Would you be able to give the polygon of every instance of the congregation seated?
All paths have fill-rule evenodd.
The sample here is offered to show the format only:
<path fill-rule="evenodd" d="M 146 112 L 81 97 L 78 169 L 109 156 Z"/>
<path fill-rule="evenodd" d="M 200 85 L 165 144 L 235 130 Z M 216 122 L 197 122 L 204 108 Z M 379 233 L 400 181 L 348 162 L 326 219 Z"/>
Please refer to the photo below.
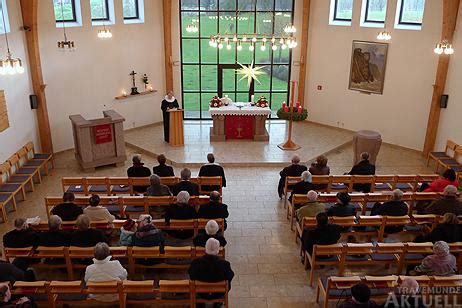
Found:
<path fill-rule="evenodd" d="M 0 307 L 8 308 L 12 308 L 27 307 L 34 308 L 38 306 L 29 298 L 25 296 L 16 296 L 11 294 L 11 291 L 9 286 L 7 282 L 0 282 Z"/>
<path fill-rule="evenodd" d="M 166 159 L 165 155 L 161 154 L 157 156 L 158 166 L 153 167 L 153 174 L 154 174 L 160 177 L 167 177 L 174 176 L 174 172 L 173 167 L 166 165 Z"/>
<path fill-rule="evenodd" d="M 326 212 L 325 211 L 325 204 L 321 202 L 317 201 L 318 197 L 318 193 L 314 190 L 310 190 L 307 194 L 308 202 L 302 204 L 300 208 L 296 210 L 296 215 L 298 222 L 302 222 L 304 217 L 313 217 L 317 216 L 317 214 Z"/>
<path fill-rule="evenodd" d="M 19 268 L 13 264 L 2 260 L 0 260 L 0 282 L 8 282 L 13 283 L 16 281 L 22 281 L 27 280 L 27 277 L 26 272 Z"/>
<path fill-rule="evenodd" d="M 426 192 L 443 192 L 446 186 L 451 185 L 456 186 L 454 187 L 459 187 L 459 183 L 456 179 L 456 172 L 452 169 L 448 169 L 443 173 L 442 177 L 440 177 L 429 184 L 425 185 L 425 183 L 421 186 L 420 190 Z"/>
<path fill-rule="evenodd" d="M 392 200 L 384 202 L 385 203 L 376 202 L 373 207 L 371 211 L 372 216 L 376 215 L 387 216 L 403 216 L 408 214 L 408 207 L 406 203 L 402 200 L 403 196 L 403 192 L 399 189 L 395 189 L 392 193 Z M 403 227 L 401 226 L 388 226 L 384 229 L 386 233 L 394 233 L 402 231 Z"/>
<path fill-rule="evenodd" d="M 346 300 L 346 301 L 339 305 L 339 308 L 372 308 L 379 307 L 374 301 L 370 299 L 371 295 L 371 290 L 365 283 L 359 283 L 351 287 L 351 298 Z"/>
<path fill-rule="evenodd" d="M 193 219 L 197 218 L 197 214 L 194 208 L 189 205 L 190 194 L 186 191 L 180 191 L 177 196 L 177 203 L 169 206 L 166 213 L 165 220 L 168 224 L 171 219 L 178 220 L 184 220 Z M 194 230 L 171 230 L 167 232 L 171 236 L 178 239 L 184 239 L 191 238 L 194 234 Z"/>
<path fill-rule="evenodd" d="M 434 201 L 428 206 L 424 210 L 424 214 L 432 214 L 441 216 L 447 213 L 452 213 L 456 215 L 462 215 L 462 202 L 458 198 L 458 192 L 457 187 L 451 185 L 447 185 L 444 189 L 443 195 L 438 199 Z"/>
<path fill-rule="evenodd" d="M 290 197 L 289 196 L 289 201 L 291 201 L 294 194 L 306 194 L 311 190 L 317 191 L 317 185 L 313 184 L 312 181 L 312 174 L 308 171 L 303 171 L 301 175 L 302 180 L 294 185 L 292 189 L 292 193 Z"/>
<path fill-rule="evenodd" d="M 328 175 L 330 174 L 330 170 L 329 166 L 327 166 L 328 159 L 323 155 L 321 155 L 317 157 L 315 162 L 312 163 L 309 169 L 309 172 L 313 175 Z"/>
<path fill-rule="evenodd" d="M 15 248 L 38 247 L 38 234 L 34 231 L 30 229 L 25 218 L 17 218 L 14 222 L 15 229 L 6 233 L 3 237 L 3 246 L 10 248 Z M 26 271 L 32 261 L 27 258 L 14 258 L 13 264 L 21 270 Z"/>
<path fill-rule="evenodd" d="M 129 168 L 127 170 L 127 176 L 130 177 L 148 177 L 152 174 L 151 173 L 150 169 L 144 166 L 144 163 L 141 162 L 141 155 L 139 154 L 135 154 L 132 158 L 133 165 Z M 142 193 L 146 192 L 147 186 L 135 186 L 134 185 L 133 190 L 138 193 Z"/>
<path fill-rule="evenodd" d="M 214 220 L 209 220 L 206 225 L 205 228 L 205 232 L 203 231 L 199 232 L 199 233 L 193 240 L 194 247 L 195 246 L 205 247 L 206 243 L 208 239 L 213 238 L 219 241 L 221 247 L 225 247 L 227 243 L 227 242 L 223 236 L 219 232 L 219 227 L 218 223 Z"/>
<path fill-rule="evenodd" d="M 223 218 L 225 225 L 225 230 L 227 225 L 226 223 L 226 219 L 229 216 L 228 207 L 226 204 L 220 202 L 220 195 L 218 191 L 213 191 L 210 195 L 210 199 L 209 203 L 201 205 L 199 209 L 197 214 L 197 218 L 214 219 Z"/>
<path fill-rule="evenodd" d="M 226 180 L 224 171 L 223 167 L 216 163 L 215 162 L 215 158 L 213 153 L 209 153 L 208 155 L 207 153 L 207 159 L 208 163 L 204 165 L 200 168 L 198 176 L 201 177 L 207 177 L 220 176 L 222 180 L 222 187 L 227 187 L 226 186 Z M 202 189 L 206 191 L 219 190 L 220 190 L 221 187 L 217 186 L 203 186 Z"/>
<path fill-rule="evenodd" d="M 39 233 L 39 241 L 38 245 L 41 246 L 50 247 L 69 246 L 70 239 L 70 235 L 66 232 L 61 229 L 62 219 L 56 215 L 52 215 L 48 220 L 48 227 L 49 225 L 48 231 L 42 232 Z"/>
<path fill-rule="evenodd" d="M 291 176 L 295 177 L 297 176 L 301 176 L 302 172 L 306 171 L 307 167 L 303 165 L 300 164 L 300 158 L 298 155 L 294 155 L 291 160 L 292 164 L 289 166 L 280 171 L 280 177 L 278 185 L 278 192 L 279 198 L 283 198 L 282 197 L 284 193 L 284 189 L 286 177 Z M 294 187 L 290 187 L 291 189 Z"/>
<path fill-rule="evenodd" d="M 374 175 L 376 170 L 375 165 L 374 165 L 369 162 L 369 157 L 370 157 L 369 153 L 365 152 L 364 152 L 362 153 L 361 154 L 361 160 L 359 163 L 352 167 L 352 168 L 348 174 L 351 175 Z M 371 184 L 362 184 L 358 183 L 353 185 L 353 189 L 356 191 L 365 193 L 369 193 L 371 189 Z"/>
<path fill-rule="evenodd" d="M 462 241 L 462 236 L 458 218 L 455 214 L 451 213 L 446 213 L 443 218 L 442 223 L 437 225 L 433 230 L 429 230 L 429 227 L 423 229 L 425 234 L 417 236 L 414 242 L 430 242 L 434 243 L 438 241 L 444 241 L 448 243 L 452 243 Z"/>
<path fill-rule="evenodd" d="M 84 214 L 88 216 L 89 217 L 91 221 L 105 221 L 112 222 L 115 218 L 108 210 L 107 208 L 100 206 L 99 205 L 100 201 L 100 197 L 97 195 L 92 195 L 89 199 L 89 206 L 84 209 Z"/>
<path fill-rule="evenodd" d="M 85 275 L 84 279 L 85 283 L 92 282 L 100 282 L 119 281 L 127 279 L 127 271 L 122 266 L 118 260 L 111 260 L 110 249 L 106 243 L 96 243 L 94 250 L 93 264 L 86 267 Z M 119 299 L 117 294 L 90 294 L 89 297 L 98 301 L 109 302 L 116 301 Z"/>
<path fill-rule="evenodd" d="M 64 221 L 72 221 L 76 220 L 79 215 L 83 214 L 83 210 L 81 207 L 74 204 L 75 196 L 73 193 L 69 192 L 65 192 L 63 195 L 63 203 L 59 204 L 52 208 L 51 213 L 58 216 Z"/>
<path fill-rule="evenodd" d="M 425 257 L 422 261 L 420 265 L 416 266 L 413 271 L 410 272 L 411 275 L 424 275 L 445 276 L 454 275 L 457 271 L 457 265 L 455 256 L 451 254 L 449 246 L 446 242 L 442 241 L 436 241 L 433 246 L 433 254 Z"/>
<path fill-rule="evenodd" d="M 124 223 L 120 229 L 119 246 L 132 246 L 133 244 L 133 237 L 135 233 L 137 230 L 138 225 L 137 224 L 134 220 L 129 218 Z"/>
<path fill-rule="evenodd" d="M 199 185 L 190 181 L 191 177 L 191 173 L 190 169 L 186 168 L 185 168 L 180 172 L 181 181 L 174 186 L 174 195 L 178 195 L 178 193 L 182 191 L 186 191 L 188 192 L 190 196 L 199 196 Z"/>
<path fill-rule="evenodd" d="M 318 213 L 316 216 L 317 226 L 313 229 L 304 229 L 302 235 L 302 246 L 304 250 L 310 254 L 312 253 L 314 245 L 328 245 L 337 243 L 341 236 L 342 227 L 338 225 L 328 223 L 328 217 L 326 213 Z"/>
<path fill-rule="evenodd" d="M 150 185 L 147 189 L 146 194 L 148 196 L 171 196 L 172 194 L 168 186 L 161 184 L 160 178 L 159 176 L 154 174 L 150 176 Z"/>
<path fill-rule="evenodd" d="M 196 280 L 202 282 L 207 282 L 211 283 L 215 282 L 228 281 L 229 291 L 231 288 L 231 282 L 234 276 L 234 273 L 229 262 L 219 257 L 218 256 L 220 246 L 220 242 L 213 238 L 207 240 L 205 247 L 205 255 L 192 261 L 188 271 L 189 276 L 191 280 Z M 223 296 L 223 294 L 198 294 L 203 298 L 210 299 L 219 298 Z"/>
<path fill-rule="evenodd" d="M 337 202 L 327 210 L 327 215 L 330 216 L 336 216 L 340 217 L 355 216 L 356 214 L 356 210 L 354 205 L 350 204 L 351 198 L 349 194 L 345 192 L 340 192 L 336 194 Z"/>
<path fill-rule="evenodd" d="M 162 253 L 164 249 L 164 237 L 162 231 L 156 228 L 152 221 L 152 217 L 149 215 L 140 215 L 138 225 L 136 231 L 132 236 L 133 242 L 132 246 L 147 247 L 159 247 Z"/>
<path fill-rule="evenodd" d="M 419 284 L 414 278 L 410 277 L 405 277 L 399 286 L 397 293 L 390 294 L 383 306 L 385 308 L 397 308 L 404 307 L 423 308 L 427 307 L 424 304 L 422 297 L 419 293 Z"/>
<path fill-rule="evenodd" d="M 98 229 L 90 228 L 90 223 L 91 221 L 89 216 L 85 214 L 81 214 L 77 219 L 76 224 L 77 230 L 72 233 L 70 243 L 71 246 L 86 247 L 91 247 L 95 246 L 98 242 L 104 242 L 109 243 L 106 237 L 102 231 Z"/>

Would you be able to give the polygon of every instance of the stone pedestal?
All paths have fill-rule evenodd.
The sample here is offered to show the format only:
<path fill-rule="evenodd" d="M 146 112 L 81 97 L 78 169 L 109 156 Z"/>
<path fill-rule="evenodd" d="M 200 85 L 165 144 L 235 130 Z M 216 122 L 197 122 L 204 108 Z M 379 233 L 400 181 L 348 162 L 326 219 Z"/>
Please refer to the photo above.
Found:
<path fill-rule="evenodd" d="M 216 141 L 224 141 L 226 140 L 225 131 L 225 116 L 221 115 L 213 115 L 212 118 L 213 122 L 213 126 L 210 129 L 210 140 L 211 142 Z"/>
<path fill-rule="evenodd" d="M 362 152 L 367 152 L 371 155 L 369 159 L 370 163 L 375 165 L 377 156 L 379 152 L 382 142 L 381 136 L 378 132 L 367 130 L 359 130 L 353 138 L 354 158 L 353 164 L 355 165 L 361 160 L 360 156 Z"/>

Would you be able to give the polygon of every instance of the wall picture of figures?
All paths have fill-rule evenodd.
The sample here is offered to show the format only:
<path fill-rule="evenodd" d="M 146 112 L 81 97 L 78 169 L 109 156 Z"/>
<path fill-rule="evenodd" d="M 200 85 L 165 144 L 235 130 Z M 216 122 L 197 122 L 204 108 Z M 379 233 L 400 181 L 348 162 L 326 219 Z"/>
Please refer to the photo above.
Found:
<path fill-rule="evenodd" d="M 387 58 L 388 48 L 388 43 L 382 43 L 362 41 L 358 41 L 354 40 L 352 46 L 352 54 L 350 74 L 349 85 L 349 89 L 370 93 L 383 94 Z"/>

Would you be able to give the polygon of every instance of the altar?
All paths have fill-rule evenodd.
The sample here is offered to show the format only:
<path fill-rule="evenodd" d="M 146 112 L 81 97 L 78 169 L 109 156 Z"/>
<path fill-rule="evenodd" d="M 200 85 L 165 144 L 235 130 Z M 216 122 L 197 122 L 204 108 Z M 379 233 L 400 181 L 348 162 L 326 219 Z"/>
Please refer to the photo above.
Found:
<path fill-rule="evenodd" d="M 268 107 L 263 108 L 251 105 L 250 103 L 232 103 L 229 105 L 216 108 L 210 107 L 209 109 L 213 122 L 213 127 L 210 128 L 210 141 L 222 141 L 234 139 L 250 139 L 256 141 L 269 141 L 269 135 L 266 129 L 266 120 L 271 113 L 271 109 Z"/>

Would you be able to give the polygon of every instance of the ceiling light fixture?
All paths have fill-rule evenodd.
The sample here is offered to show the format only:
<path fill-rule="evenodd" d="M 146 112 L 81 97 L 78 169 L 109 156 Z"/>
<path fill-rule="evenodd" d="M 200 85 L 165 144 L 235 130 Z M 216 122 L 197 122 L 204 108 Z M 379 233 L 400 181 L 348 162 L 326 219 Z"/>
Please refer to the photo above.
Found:
<path fill-rule="evenodd" d="M 103 39 L 113 38 L 111 37 L 113 36 L 112 34 L 110 30 L 111 29 L 106 28 L 105 21 L 104 6 L 105 8 L 104 0 L 101 1 L 101 6 L 102 14 L 103 22 L 102 20 L 103 29 L 98 30 L 98 35 L 97 33 L 98 38 Z M 109 17 L 109 12 L 106 12 L 108 17 Z"/>
<path fill-rule="evenodd" d="M 391 34 L 389 32 L 385 31 L 380 31 L 377 36 L 377 39 L 380 40 L 387 41 L 391 40 Z"/>
<path fill-rule="evenodd" d="M 443 41 L 437 44 L 433 52 L 439 55 L 445 54 L 446 55 L 450 55 L 454 54 L 454 50 L 452 46 L 448 41 L 444 40 Z"/>
<path fill-rule="evenodd" d="M 7 54 L 6 59 L 1 59 L 0 62 L 0 74 L 3 75 L 7 75 L 5 74 L 11 75 L 20 74 L 24 73 L 25 70 L 22 64 L 22 62 L 20 58 L 12 58 L 11 53 L 9 47 L 9 43 L 8 39 L 5 19 L 3 6 L 2 4 L 1 9 L 3 25 L 4 32 L 7 49 Z"/>
<path fill-rule="evenodd" d="M 61 7 L 61 11 L 62 15 L 61 14 L 63 30 L 64 40 L 62 41 L 58 41 L 57 44 L 58 48 L 62 51 L 74 51 L 75 49 L 75 45 L 74 41 L 72 41 L 68 40 L 66 32 L 65 22 L 64 17 L 63 0 L 61 0 L 60 3 Z"/>

